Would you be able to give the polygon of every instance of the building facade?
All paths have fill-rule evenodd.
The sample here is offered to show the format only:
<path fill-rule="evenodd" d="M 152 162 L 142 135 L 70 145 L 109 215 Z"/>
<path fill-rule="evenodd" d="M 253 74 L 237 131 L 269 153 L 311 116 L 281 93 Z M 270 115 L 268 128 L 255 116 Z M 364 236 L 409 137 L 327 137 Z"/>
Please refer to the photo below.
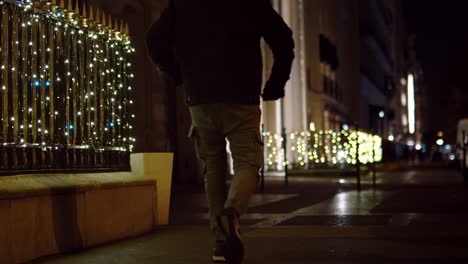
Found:
<path fill-rule="evenodd" d="M 368 0 L 350 1 L 340 0 L 314 1 L 292 0 L 273 0 L 272 4 L 292 29 L 296 45 L 296 59 L 293 66 L 291 78 L 286 87 L 286 96 L 282 101 L 263 103 L 264 121 L 264 129 L 280 138 L 295 132 L 314 131 L 340 131 L 358 126 L 361 130 L 381 136 L 391 145 L 393 143 L 421 147 L 423 129 L 424 89 L 422 71 L 415 56 L 414 45 L 405 29 L 401 1 Z M 267 79 L 272 65 L 272 57 L 265 44 L 265 79 Z M 291 159 L 291 153 L 284 152 Z M 277 144 L 278 149 L 283 148 Z"/>
<path fill-rule="evenodd" d="M 296 44 L 296 58 L 292 70 L 291 79 L 286 86 L 286 96 L 281 102 L 271 102 L 263 103 L 265 130 L 280 134 L 283 128 L 288 132 L 314 130 L 340 130 L 344 124 L 352 124 L 354 120 L 359 119 L 359 96 L 354 96 L 359 93 L 359 64 L 359 47 L 358 6 L 355 1 L 334 0 L 330 1 L 305 1 L 301 0 L 285 1 L 275 0 L 273 5 L 293 30 Z M 265 57 L 265 75 L 267 78 L 272 62 L 271 55 Z M 267 47 L 265 53 L 269 54 Z"/>
<path fill-rule="evenodd" d="M 388 139 L 393 142 L 407 146 L 411 149 L 426 151 L 423 135 L 427 130 L 427 96 L 425 88 L 424 75 L 421 66 L 416 58 L 415 45 L 415 36 L 408 36 L 405 51 L 405 66 L 396 85 L 397 88 L 391 102 L 393 110 L 395 114 L 395 118 L 391 121 Z"/>

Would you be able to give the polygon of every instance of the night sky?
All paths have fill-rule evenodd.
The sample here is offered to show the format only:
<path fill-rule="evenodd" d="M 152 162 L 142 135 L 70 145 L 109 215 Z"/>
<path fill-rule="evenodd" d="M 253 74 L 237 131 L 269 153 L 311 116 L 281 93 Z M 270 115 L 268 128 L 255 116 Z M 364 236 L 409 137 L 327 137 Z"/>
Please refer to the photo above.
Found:
<path fill-rule="evenodd" d="M 416 45 L 418 58 L 423 68 L 429 97 L 430 129 L 434 131 L 443 130 L 452 138 L 454 131 L 453 127 L 456 120 L 463 116 L 468 117 L 468 46 L 468 0 L 460 0 L 431 1 L 423 0 L 403 0 L 403 4 L 406 23 L 408 32 L 416 34 L 417 40 Z"/>

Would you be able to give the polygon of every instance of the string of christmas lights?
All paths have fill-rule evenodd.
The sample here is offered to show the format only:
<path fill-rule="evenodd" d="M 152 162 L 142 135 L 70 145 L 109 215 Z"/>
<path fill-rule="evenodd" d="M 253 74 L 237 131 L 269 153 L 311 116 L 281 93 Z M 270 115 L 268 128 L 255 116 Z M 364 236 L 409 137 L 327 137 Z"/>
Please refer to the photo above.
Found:
<path fill-rule="evenodd" d="M 130 97 L 132 73 L 130 59 L 130 54 L 134 52 L 128 33 L 128 24 L 90 6 L 83 5 L 80 9 L 77 1 L 74 6 L 70 0 L 66 8 L 64 1 L 26 0 L 21 1 L 3 0 L 0 4 L 1 23 L 0 70 L 0 169 L 35 169 L 41 166 L 52 167 L 60 166 L 55 161 L 63 158 L 62 167 L 102 167 L 105 163 L 105 154 L 116 155 L 117 163 L 132 150 L 135 140 L 131 135 L 131 119 L 135 117 L 130 112 L 132 101 Z"/>
<path fill-rule="evenodd" d="M 286 165 L 296 168 L 308 169 L 309 168 L 326 167 L 347 166 L 357 164 L 357 144 L 359 141 L 359 161 L 364 164 L 381 161 L 383 156 L 382 147 L 382 141 L 381 137 L 363 132 L 350 131 L 346 130 L 339 131 L 325 130 L 317 131 L 295 132 L 289 133 L 287 140 L 288 155 L 288 159 L 285 159 L 283 146 L 284 138 L 280 135 L 269 132 L 264 132 L 266 153 L 265 164 L 267 170 L 283 170 Z"/>

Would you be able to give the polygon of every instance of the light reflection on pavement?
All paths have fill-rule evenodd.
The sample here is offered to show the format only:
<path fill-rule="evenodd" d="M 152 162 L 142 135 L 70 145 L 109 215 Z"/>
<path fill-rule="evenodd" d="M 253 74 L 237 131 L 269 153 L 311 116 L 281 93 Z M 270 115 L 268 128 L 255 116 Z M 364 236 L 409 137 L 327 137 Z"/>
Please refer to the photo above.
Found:
<path fill-rule="evenodd" d="M 385 196 L 388 196 L 389 192 L 371 190 L 361 191 L 362 192 L 355 191 L 343 192 L 339 193 L 332 199 L 307 207 L 301 209 L 294 212 L 295 215 L 364 215 L 369 214 L 370 211 L 383 200 Z"/>
<path fill-rule="evenodd" d="M 248 223 L 248 226 L 253 228 L 264 227 L 270 227 L 292 223 L 299 223 L 303 227 L 309 221 L 311 225 L 356 225 L 370 223 L 384 224 L 390 226 L 407 226 L 416 221 L 428 223 L 437 219 L 443 222 L 452 218 L 454 211 L 443 212 L 434 207 L 443 207 L 443 203 L 460 202 L 464 197 L 446 197 L 445 187 L 459 186 L 462 182 L 462 178 L 458 176 L 456 172 L 443 170 L 411 170 L 395 172 L 377 173 L 377 189 L 372 189 L 372 178 L 370 174 L 362 177 L 363 190 L 359 192 L 355 188 L 355 177 L 306 177 L 290 177 L 290 187 L 282 187 L 283 177 L 267 178 L 267 185 L 265 193 L 258 193 L 253 196 L 249 208 L 249 213 L 241 218 Z M 316 192 L 321 190 L 320 185 L 331 187 L 330 194 L 321 199 L 307 203 L 307 199 L 316 196 Z M 201 194 L 191 194 L 190 202 L 197 203 L 199 208 L 206 208 L 205 196 Z M 192 213 L 193 218 L 209 220 L 207 209 Z M 305 201 L 301 207 L 295 207 L 297 200 Z M 365 221 L 366 217 L 378 219 L 374 221 Z M 425 186 L 426 191 L 421 191 L 421 186 Z M 466 219 L 465 215 L 461 215 L 459 219 Z M 311 188 L 297 188 L 306 185 Z M 423 197 L 428 197 L 427 205 Z M 431 196 L 438 197 L 430 201 Z M 264 207 L 270 208 L 265 212 Z M 424 205 L 428 208 L 421 209 Z M 435 206 L 431 207 L 432 202 Z"/>

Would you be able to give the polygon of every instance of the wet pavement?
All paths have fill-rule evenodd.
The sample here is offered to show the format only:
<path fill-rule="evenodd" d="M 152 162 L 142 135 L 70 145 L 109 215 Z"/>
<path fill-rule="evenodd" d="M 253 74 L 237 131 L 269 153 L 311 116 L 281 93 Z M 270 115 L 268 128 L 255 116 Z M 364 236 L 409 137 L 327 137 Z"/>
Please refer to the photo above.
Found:
<path fill-rule="evenodd" d="M 463 186 L 463 178 L 455 171 L 439 168 L 418 168 L 417 170 L 382 172 L 377 173 L 377 187 L 373 189 L 370 175 L 363 177 L 361 191 L 357 192 L 354 178 L 328 175 L 324 177 L 314 176 L 290 177 L 289 186 L 285 186 L 281 177 L 268 177 L 264 191 L 254 194 L 247 214 L 242 217 L 243 235 L 247 250 L 246 264 L 261 263 L 399 263 L 468 263 L 468 195 Z M 208 217 L 205 197 L 202 186 L 176 186 L 172 204 L 171 225 L 156 231 L 152 234 L 75 254 L 44 259 L 38 263 L 156 263 L 173 264 L 177 263 L 196 264 L 210 263 L 210 249 L 212 241 L 208 228 Z"/>

